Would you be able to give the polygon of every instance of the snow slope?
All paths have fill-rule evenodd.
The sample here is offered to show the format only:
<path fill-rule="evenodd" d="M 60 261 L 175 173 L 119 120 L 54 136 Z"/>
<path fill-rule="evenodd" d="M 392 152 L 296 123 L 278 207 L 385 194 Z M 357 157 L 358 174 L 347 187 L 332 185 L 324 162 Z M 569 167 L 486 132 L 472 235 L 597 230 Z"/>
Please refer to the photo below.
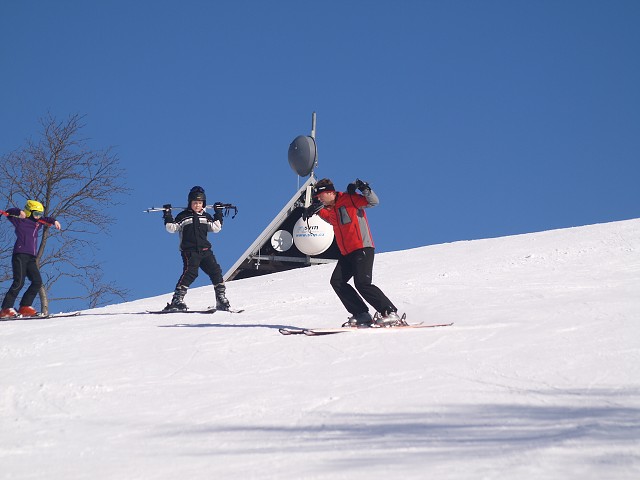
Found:
<path fill-rule="evenodd" d="M 280 336 L 278 326 L 336 326 L 347 317 L 328 284 L 332 266 L 326 265 L 228 283 L 228 295 L 234 307 L 247 309 L 244 313 L 148 315 L 135 313 L 164 306 L 170 295 L 106 307 L 77 318 L 0 322 L 0 479 L 204 479 L 221 478 L 354 479 L 423 478 L 446 479 L 640 479 L 640 219 L 621 222 L 510 237 L 440 245 L 377 255 L 374 280 L 413 321 L 455 322 L 455 326 L 436 329 L 367 331 L 319 337 Z M 213 302 L 212 286 L 190 290 L 186 302 L 195 310 Z M 167 272 L 167 285 L 173 284 L 175 272 Z"/>

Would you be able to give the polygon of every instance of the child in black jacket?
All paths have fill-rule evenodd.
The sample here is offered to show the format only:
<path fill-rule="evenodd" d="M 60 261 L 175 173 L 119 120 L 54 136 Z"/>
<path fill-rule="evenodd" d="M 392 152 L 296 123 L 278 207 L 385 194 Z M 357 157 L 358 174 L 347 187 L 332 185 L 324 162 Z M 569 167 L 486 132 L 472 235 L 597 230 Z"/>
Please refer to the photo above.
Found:
<path fill-rule="evenodd" d="M 230 310 L 230 304 L 225 295 L 226 289 L 223 279 L 221 268 L 212 251 L 212 246 L 207 237 L 209 232 L 217 233 L 221 231 L 223 220 L 223 207 L 219 204 L 214 205 L 214 216 L 209 215 L 204 209 L 206 205 L 205 191 L 202 187 L 196 186 L 190 190 L 188 197 L 188 207 L 177 215 L 174 221 L 169 205 L 165 210 L 163 216 L 166 230 L 170 233 L 180 232 L 180 249 L 183 262 L 183 271 L 177 283 L 172 300 L 163 310 L 168 311 L 186 311 L 187 307 L 183 300 L 189 287 L 197 277 L 199 269 L 203 270 L 210 278 L 214 287 L 216 298 L 216 310 Z"/>

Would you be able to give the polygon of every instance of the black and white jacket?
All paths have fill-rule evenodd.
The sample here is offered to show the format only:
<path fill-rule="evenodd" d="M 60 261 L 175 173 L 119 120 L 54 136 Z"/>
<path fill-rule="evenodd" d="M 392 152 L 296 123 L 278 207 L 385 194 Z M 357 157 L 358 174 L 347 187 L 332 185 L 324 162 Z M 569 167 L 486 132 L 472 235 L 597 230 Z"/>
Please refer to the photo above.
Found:
<path fill-rule="evenodd" d="M 204 211 L 199 214 L 190 209 L 185 209 L 177 215 L 174 221 L 165 223 L 166 230 L 170 233 L 180 232 L 180 251 L 201 251 L 211 249 L 212 246 L 207 237 L 209 232 L 217 233 L 221 231 L 222 225 L 219 220 L 214 220 L 213 217 Z"/>

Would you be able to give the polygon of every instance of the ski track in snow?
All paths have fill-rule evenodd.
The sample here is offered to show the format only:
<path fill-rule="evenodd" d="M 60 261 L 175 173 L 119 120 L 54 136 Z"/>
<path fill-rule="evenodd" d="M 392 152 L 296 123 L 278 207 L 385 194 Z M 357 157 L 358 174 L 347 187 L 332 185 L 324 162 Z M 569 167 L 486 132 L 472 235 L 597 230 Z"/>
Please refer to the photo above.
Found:
<path fill-rule="evenodd" d="M 278 327 L 337 327 L 348 317 L 328 284 L 332 265 L 319 266 L 228 283 L 228 295 L 234 307 L 247 309 L 242 313 L 145 315 L 135 313 L 164 306 L 171 294 L 93 310 L 80 317 L 0 323 L 0 479 L 97 479 L 247 478 L 364 479 L 412 478 L 571 479 L 640 479 L 640 219 L 518 236 L 447 244 L 377 255 L 373 279 L 414 322 L 455 323 L 451 327 L 417 330 L 348 333 L 316 337 L 279 335 Z M 209 306 L 214 290 L 209 286 L 192 289 L 185 299 L 192 309 Z"/>

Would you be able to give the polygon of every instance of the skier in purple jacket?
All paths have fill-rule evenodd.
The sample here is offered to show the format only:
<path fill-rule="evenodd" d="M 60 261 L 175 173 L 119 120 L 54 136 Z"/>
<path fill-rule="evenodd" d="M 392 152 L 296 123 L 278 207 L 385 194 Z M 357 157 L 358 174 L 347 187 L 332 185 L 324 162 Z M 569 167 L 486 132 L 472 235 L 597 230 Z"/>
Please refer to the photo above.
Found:
<path fill-rule="evenodd" d="M 12 258 L 13 281 L 2 303 L 2 308 L 0 312 L 0 319 L 21 316 L 34 316 L 39 313 L 31 306 L 42 285 L 42 280 L 36 260 L 38 247 L 38 238 L 40 229 L 44 226 L 53 226 L 57 229 L 61 229 L 60 223 L 51 217 L 43 217 L 44 207 L 41 203 L 34 200 L 28 200 L 24 210 L 13 208 L 0 212 L 7 217 L 14 227 L 17 239 L 14 246 Z M 31 281 L 30 285 L 22 297 L 18 312 L 14 308 L 14 303 L 25 283 L 25 277 Z"/>

